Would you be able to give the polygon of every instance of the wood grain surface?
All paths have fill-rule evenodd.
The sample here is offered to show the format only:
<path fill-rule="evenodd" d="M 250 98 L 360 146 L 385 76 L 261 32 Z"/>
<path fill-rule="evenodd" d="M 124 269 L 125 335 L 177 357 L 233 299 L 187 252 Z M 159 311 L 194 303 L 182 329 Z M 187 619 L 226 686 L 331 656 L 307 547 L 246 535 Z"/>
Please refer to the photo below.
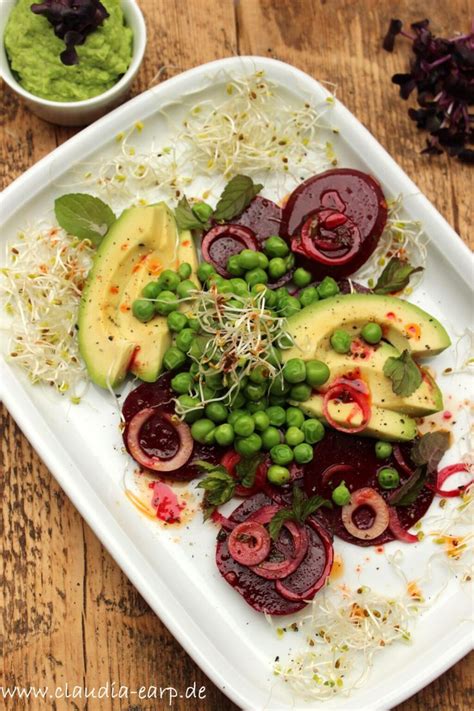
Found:
<path fill-rule="evenodd" d="M 41 686 L 80 685 L 94 687 L 113 682 L 137 689 L 142 685 L 173 686 L 181 693 L 194 684 L 206 687 L 206 698 L 200 701 L 175 700 L 170 707 L 176 710 L 225 711 L 235 708 L 195 665 L 138 594 L 72 506 L 5 410 L 0 408 L 1 428 L 2 473 L 0 477 L 3 545 L 2 569 L 1 638 L 3 649 L 3 671 L 0 685 Z M 390 17 L 400 17 L 408 22 L 430 17 L 435 32 L 448 35 L 469 29 L 469 0 L 384 2 L 371 0 L 143 0 L 139 3 L 146 15 L 149 37 L 146 58 L 134 87 L 135 95 L 151 86 L 161 69 L 161 78 L 210 60 L 235 54 L 252 54 L 274 57 L 291 63 L 317 78 L 337 83 L 337 95 L 389 151 L 467 242 L 472 236 L 472 169 L 444 156 L 431 158 L 418 154 L 424 140 L 407 116 L 407 105 L 400 100 L 390 78 L 395 71 L 405 71 L 410 46 L 400 42 L 393 56 L 381 51 L 381 40 Z M 72 129 L 52 126 L 32 116 L 2 84 L 0 158 L 1 179 L 3 187 L 76 132 Z M 399 707 L 397 711 L 464 711 L 472 707 L 473 656 L 471 655 Z M 167 701 L 105 700 L 98 701 L 6 702 L 6 708 L 63 709 L 154 711 L 170 708 Z"/>

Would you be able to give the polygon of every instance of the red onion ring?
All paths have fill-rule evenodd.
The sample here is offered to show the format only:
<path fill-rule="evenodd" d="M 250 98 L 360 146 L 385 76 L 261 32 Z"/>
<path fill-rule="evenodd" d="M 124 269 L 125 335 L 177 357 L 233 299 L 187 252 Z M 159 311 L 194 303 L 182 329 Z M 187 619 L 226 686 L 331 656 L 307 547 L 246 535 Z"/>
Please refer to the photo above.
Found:
<path fill-rule="evenodd" d="M 415 470 L 408 465 L 405 460 L 403 454 L 399 445 L 395 444 L 393 447 L 393 455 L 398 465 L 403 472 L 411 476 Z"/>
<path fill-rule="evenodd" d="M 142 466 L 153 471 L 159 471 L 168 472 L 176 470 L 185 464 L 191 456 L 193 449 L 193 439 L 188 425 L 183 422 L 177 421 L 176 417 L 154 407 L 150 407 L 141 410 L 131 419 L 128 425 L 126 437 L 128 449 L 131 456 Z M 139 434 L 141 429 L 148 420 L 156 414 L 158 414 L 176 429 L 179 440 L 179 449 L 175 456 L 169 459 L 164 460 L 154 456 L 149 456 L 142 448 L 139 441 Z"/>
<path fill-rule="evenodd" d="M 399 520 L 398 515 L 394 507 L 389 507 L 389 529 L 396 539 L 408 543 L 415 543 L 420 541 L 417 536 L 410 533 L 403 528 Z"/>
<path fill-rule="evenodd" d="M 360 232 L 357 226 L 348 219 L 346 221 L 346 225 L 350 230 L 352 239 L 352 243 L 348 249 L 342 256 L 336 257 L 332 257 L 324 254 L 321 250 L 332 251 L 336 251 L 344 248 L 344 246 L 332 241 L 319 238 L 315 239 L 313 235 L 313 227 L 315 218 L 319 220 L 319 215 L 312 215 L 304 223 L 301 229 L 301 242 L 302 248 L 307 256 L 323 264 L 330 266 L 340 266 L 345 264 L 351 260 L 355 253 L 359 250 L 361 239 Z M 324 221 L 320 224 L 324 227 Z M 329 212 L 333 211 L 324 211 L 324 213 Z"/>
<path fill-rule="evenodd" d="M 351 465 L 347 464 L 333 464 L 328 467 L 322 472 L 321 477 L 321 485 L 326 486 L 333 475 L 340 473 L 343 475 L 345 474 L 354 472 L 355 468 Z"/>
<path fill-rule="evenodd" d="M 271 545 L 271 539 L 269 533 L 263 525 L 255 521 L 246 520 L 235 527 L 232 531 L 228 539 L 228 544 L 229 552 L 233 559 L 240 564 L 250 567 L 260 564 L 266 559 L 270 551 Z"/>
<path fill-rule="evenodd" d="M 347 433 L 357 433 L 363 431 L 369 422 L 371 415 L 371 408 L 369 402 L 369 398 L 367 393 L 363 393 L 352 383 L 338 381 L 328 388 L 323 398 L 323 413 L 325 418 L 330 426 L 339 431 Z M 328 407 L 330 401 L 334 399 L 338 399 L 337 396 L 343 393 L 348 393 L 353 401 L 360 409 L 362 413 L 362 421 L 360 425 L 353 427 L 344 427 L 333 419 L 329 412 Z"/>
<path fill-rule="evenodd" d="M 380 494 L 371 487 L 364 487 L 353 492 L 351 496 L 351 503 L 342 507 L 342 521 L 347 531 L 356 538 L 364 540 L 371 540 L 376 538 L 382 534 L 387 528 L 389 524 L 389 508 Z M 359 507 L 364 505 L 368 506 L 374 511 L 375 517 L 372 526 L 366 529 L 361 529 L 357 527 L 353 521 L 353 514 Z"/>
<path fill-rule="evenodd" d="M 216 509 L 210 514 L 210 519 L 216 524 L 220 526 L 226 530 L 230 531 L 237 525 L 228 518 L 224 516 Z"/>
<path fill-rule="evenodd" d="M 461 495 L 465 490 L 468 487 L 474 482 L 473 478 L 465 484 L 450 490 L 446 490 L 442 489 L 442 486 L 449 477 L 457 473 L 469 471 L 467 465 L 463 463 L 456 463 L 458 464 L 448 465 L 438 472 L 436 484 L 434 485 L 427 484 L 427 487 L 434 491 L 439 496 L 446 498 L 452 498 Z"/>
<path fill-rule="evenodd" d="M 246 248 L 253 250 L 258 250 L 259 246 L 253 231 L 246 227 L 234 224 L 229 224 L 225 225 L 218 225 L 210 229 L 203 238 L 201 246 L 203 258 L 214 266 L 217 272 L 226 279 L 231 277 L 224 266 L 213 258 L 210 253 L 212 245 L 215 241 L 226 236 L 242 244 L 242 249 Z"/>

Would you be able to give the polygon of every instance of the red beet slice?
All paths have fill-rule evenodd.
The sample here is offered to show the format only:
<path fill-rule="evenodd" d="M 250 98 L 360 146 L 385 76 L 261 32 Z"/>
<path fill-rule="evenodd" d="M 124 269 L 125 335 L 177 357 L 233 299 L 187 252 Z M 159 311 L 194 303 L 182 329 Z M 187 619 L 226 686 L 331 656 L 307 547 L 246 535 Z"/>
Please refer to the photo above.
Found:
<path fill-rule="evenodd" d="M 123 434 L 124 442 L 128 451 L 127 440 L 128 424 L 133 417 L 143 409 L 152 407 L 161 409 L 170 414 L 174 414 L 174 399 L 175 395 L 170 386 L 171 375 L 167 372 L 154 383 L 143 383 L 129 393 L 123 405 L 122 412 L 125 419 L 125 426 Z M 158 414 L 152 418 L 140 430 L 140 445 L 149 455 L 162 456 L 166 452 L 170 458 L 176 453 L 178 442 L 175 430 L 165 427 L 164 419 Z M 213 445 L 205 445 L 194 442 L 191 456 L 186 464 L 175 470 L 168 472 L 163 472 L 160 476 L 175 480 L 189 480 L 199 477 L 202 473 L 194 463 L 199 460 L 204 460 L 216 465 L 220 460 L 224 452 L 223 448 Z"/>
<path fill-rule="evenodd" d="M 329 243 L 331 237 L 338 235 L 338 231 L 347 229 L 340 220 L 330 219 L 329 212 L 333 212 L 335 217 L 343 215 L 357 228 L 360 239 L 359 247 L 347 262 L 338 266 L 329 266 L 312 260 L 312 274 L 322 276 L 329 274 L 336 276 L 346 276 L 356 271 L 371 255 L 385 226 L 387 217 L 387 207 L 383 193 L 378 183 L 369 175 L 360 171 L 351 169 L 334 169 L 309 178 L 294 190 L 284 208 L 281 227 L 281 234 L 292 240 L 293 248 L 304 253 L 300 243 L 300 231 L 307 219 L 324 209 L 326 226 L 321 237 Z M 326 255 L 336 254 L 340 256 L 338 252 L 327 250 Z"/>
<path fill-rule="evenodd" d="M 280 595 L 276 587 L 276 581 L 257 576 L 249 567 L 238 564 L 231 556 L 228 547 L 228 534 L 224 529 L 220 529 L 216 551 L 216 561 L 218 569 L 225 580 L 241 594 L 249 605 L 259 612 L 263 612 L 273 615 L 290 615 L 306 606 L 305 599 L 291 600 Z M 328 573 L 330 569 L 329 560 L 326 566 L 322 565 L 322 559 L 332 558 L 332 547 L 327 533 L 327 541 L 323 541 L 323 535 L 312 535 L 316 531 L 312 522 L 305 526 L 310 542 L 307 554 L 298 569 L 282 582 L 288 583 L 289 596 L 296 590 L 296 594 L 303 588 L 305 592 L 310 587 L 316 592 L 315 578 L 321 579 L 321 567 Z M 263 507 L 275 506 L 270 498 L 262 492 L 246 500 L 230 515 L 230 521 L 235 524 L 241 523 L 256 514 Z M 291 551 L 291 538 L 284 529 L 277 545 L 273 544 L 280 556 L 287 557 Z M 302 567 L 301 577 L 296 577 Z M 319 549 L 319 554 L 312 549 Z"/>
<path fill-rule="evenodd" d="M 315 445 L 313 461 L 304 467 L 304 487 L 308 496 L 312 496 L 316 493 L 330 499 L 333 490 L 343 480 L 351 492 L 366 487 L 374 488 L 388 503 L 395 490 L 382 490 L 378 482 L 377 473 L 382 467 L 394 467 L 400 475 L 400 486 L 406 482 L 410 475 L 401 467 L 393 454 L 388 459 L 378 460 L 375 455 L 375 439 L 346 434 L 328 429 L 323 440 Z M 362 540 L 351 535 L 344 526 L 341 516 L 342 508 L 335 505 L 332 510 L 324 508 L 319 510 L 320 515 L 337 536 L 355 545 L 362 546 L 380 545 L 392 541 L 395 537 L 389 528 L 382 534 L 373 540 Z M 426 513 L 433 499 L 433 493 L 426 486 L 420 493 L 414 503 L 405 507 L 397 507 L 396 511 L 401 525 L 407 531 Z M 353 518 L 359 528 L 368 528 L 373 524 L 374 514 L 369 506 L 361 506 L 356 511 Z M 400 449 L 406 462 L 410 461 L 411 444 L 399 444 Z M 351 465 L 344 469 L 334 467 L 332 477 L 327 470 L 335 465 Z"/>
<path fill-rule="evenodd" d="M 256 196 L 240 216 L 234 220 L 234 223 L 249 228 L 254 234 L 260 244 L 270 236 L 279 235 L 282 216 L 282 209 L 275 203 L 268 199 L 261 196 Z"/>
<path fill-rule="evenodd" d="M 228 224 L 224 225 L 218 225 L 210 229 L 203 238 L 201 247 L 203 258 L 214 266 L 217 272 L 223 277 L 230 278 L 231 276 L 226 268 L 229 257 L 239 253 L 244 249 L 258 250 L 259 246 L 254 234 L 249 228 L 234 224 Z"/>

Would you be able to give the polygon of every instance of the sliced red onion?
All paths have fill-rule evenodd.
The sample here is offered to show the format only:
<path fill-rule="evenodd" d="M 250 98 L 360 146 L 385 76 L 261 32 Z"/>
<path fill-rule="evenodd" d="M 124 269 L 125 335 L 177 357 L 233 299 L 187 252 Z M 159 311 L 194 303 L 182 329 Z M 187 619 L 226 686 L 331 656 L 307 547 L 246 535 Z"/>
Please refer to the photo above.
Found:
<path fill-rule="evenodd" d="M 176 417 L 154 407 L 141 409 L 129 422 L 126 435 L 127 445 L 130 454 L 140 465 L 150 470 L 168 472 L 176 470 L 185 464 L 191 456 L 193 449 L 193 440 L 189 427 L 184 422 L 180 422 Z M 139 438 L 140 432 L 145 423 L 156 414 L 157 414 L 173 426 L 177 433 L 179 440 L 179 449 L 175 456 L 168 459 L 161 459 L 155 456 L 149 456 L 143 449 L 140 444 Z"/>
<path fill-rule="evenodd" d="M 389 529 L 396 539 L 408 543 L 415 543 L 419 541 L 418 537 L 410 533 L 404 529 L 399 520 L 398 515 L 394 507 L 389 507 Z"/>
<path fill-rule="evenodd" d="M 376 538 L 382 534 L 387 528 L 389 524 L 389 508 L 380 494 L 370 487 L 364 487 L 353 492 L 351 496 L 351 503 L 342 507 L 342 521 L 347 531 L 356 538 L 364 540 L 371 540 Z M 353 522 L 353 515 L 357 509 L 362 506 L 367 506 L 372 509 L 375 515 L 373 523 L 369 528 L 361 529 Z"/>
<path fill-rule="evenodd" d="M 395 444 L 393 447 L 393 456 L 401 470 L 405 473 L 411 476 L 414 472 L 414 469 L 407 464 L 404 457 L 399 445 Z"/>
<path fill-rule="evenodd" d="M 228 541 L 229 552 L 233 559 L 240 564 L 250 567 L 262 563 L 267 557 L 270 551 L 271 545 L 271 539 L 269 533 L 263 525 L 255 521 L 249 521 L 247 520 L 235 527 L 230 534 Z"/>
<path fill-rule="evenodd" d="M 458 464 L 448 465 L 438 472 L 436 484 L 433 486 L 428 484 L 427 486 L 433 490 L 437 495 L 446 498 L 452 498 L 460 495 L 473 483 L 474 479 L 472 479 L 467 483 L 450 490 L 445 490 L 441 487 L 448 478 L 455 474 L 463 472 L 468 472 L 468 468 L 466 464 L 462 463 L 456 463 Z"/>
<path fill-rule="evenodd" d="M 366 428 L 371 416 L 371 410 L 368 393 L 360 391 L 353 383 L 345 381 L 337 381 L 328 388 L 323 398 L 323 413 L 325 418 L 330 426 L 339 431 L 347 433 L 357 433 L 362 431 Z M 328 406 L 330 401 L 336 399 L 343 394 L 349 394 L 353 402 L 360 408 L 362 415 L 362 421 L 360 425 L 353 427 L 351 426 L 345 427 L 334 420 L 329 412 Z"/>
<path fill-rule="evenodd" d="M 349 464 L 333 464 L 328 467 L 322 472 L 321 477 L 321 485 L 326 486 L 329 482 L 333 476 L 339 474 L 343 476 L 355 472 L 355 468 Z"/>
<path fill-rule="evenodd" d="M 252 230 L 243 226 L 232 224 L 219 225 L 210 229 L 203 238 L 201 246 L 203 258 L 214 266 L 217 272 L 222 276 L 229 279 L 231 276 L 226 268 L 227 262 L 230 256 L 237 254 L 244 249 L 259 250 L 258 242 Z M 231 242 L 239 244 L 240 248 L 232 246 Z M 219 240 L 221 243 L 218 248 L 216 247 Z M 216 250 L 219 249 L 219 256 L 216 255 Z"/>

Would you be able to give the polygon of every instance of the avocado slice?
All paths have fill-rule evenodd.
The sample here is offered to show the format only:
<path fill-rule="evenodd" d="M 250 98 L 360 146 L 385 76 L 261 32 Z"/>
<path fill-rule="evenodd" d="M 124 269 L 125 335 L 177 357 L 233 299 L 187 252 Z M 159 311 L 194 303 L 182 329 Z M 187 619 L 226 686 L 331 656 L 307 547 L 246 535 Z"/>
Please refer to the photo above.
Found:
<path fill-rule="evenodd" d="M 415 438 L 417 434 L 417 425 L 413 418 L 405 414 L 382 408 L 372 406 L 370 420 L 362 432 L 358 433 L 363 436 L 370 436 L 389 441 L 409 441 Z M 323 396 L 314 393 L 306 402 L 294 402 L 293 404 L 300 407 L 305 414 L 316 417 L 326 422 L 323 413 Z M 333 420 L 342 426 L 347 427 L 348 418 L 352 415 L 353 404 L 331 401 L 329 405 L 329 411 Z M 356 427 L 360 422 L 357 417 L 352 417 L 352 422 Z"/>
<path fill-rule="evenodd" d="M 383 374 L 383 367 L 389 357 L 400 357 L 400 352 L 388 343 L 382 342 L 376 346 L 371 346 L 360 341 L 360 348 L 355 348 L 353 352 L 346 354 L 338 354 L 331 348 L 322 348 L 317 353 L 316 358 L 326 363 L 330 370 L 330 378 L 323 388 L 330 386 L 334 381 L 344 377 L 353 377 L 360 378 L 368 385 L 371 397 L 371 405 L 417 417 L 421 417 L 440 411 L 443 407 L 443 399 L 441 391 L 426 369 L 420 368 L 423 379 L 421 384 L 414 393 L 409 396 L 402 397 L 393 392 L 391 380 Z"/>
<path fill-rule="evenodd" d="M 285 359 L 299 357 L 305 359 L 314 358 L 317 351 L 323 346 L 328 345 L 331 334 L 337 328 L 344 328 L 355 336 L 367 322 L 377 322 L 383 329 L 383 338 L 400 351 L 409 349 L 414 357 L 425 357 L 438 354 L 452 344 L 446 331 L 439 321 L 417 306 L 399 298 L 384 295 L 355 293 L 324 299 L 309 305 L 288 319 L 288 332 L 296 345 L 285 352 Z"/>
<path fill-rule="evenodd" d="M 129 370 L 145 381 L 154 381 L 158 377 L 164 351 L 172 344 L 165 317 L 157 317 L 145 324 L 137 320 L 132 314 L 131 305 L 140 295 L 142 288 L 167 268 L 177 268 L 181 259 L 197 267 L 197 258 L 191 234 L 187 231 L 179 235 L 173 213 L 164 202 L 152 206 L 127 208 L 112 226 L 98 249 L 83 292 L 78 319 L 80 351 L 92 380 L 101 387 L 115 387 L 123 381 Z"/>

